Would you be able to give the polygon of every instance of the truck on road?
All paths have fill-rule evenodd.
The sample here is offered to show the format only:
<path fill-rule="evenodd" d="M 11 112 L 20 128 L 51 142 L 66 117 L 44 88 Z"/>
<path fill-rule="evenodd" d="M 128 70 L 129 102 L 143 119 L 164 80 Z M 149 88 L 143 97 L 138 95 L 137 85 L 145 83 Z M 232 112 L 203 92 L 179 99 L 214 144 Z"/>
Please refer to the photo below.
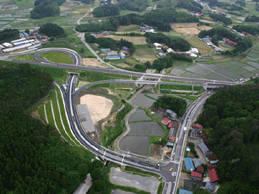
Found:
<path fill-rule="evenodd" d="M 187 128 L 185 126 L 184 129 L 184 134 L 186 132 Z"/>

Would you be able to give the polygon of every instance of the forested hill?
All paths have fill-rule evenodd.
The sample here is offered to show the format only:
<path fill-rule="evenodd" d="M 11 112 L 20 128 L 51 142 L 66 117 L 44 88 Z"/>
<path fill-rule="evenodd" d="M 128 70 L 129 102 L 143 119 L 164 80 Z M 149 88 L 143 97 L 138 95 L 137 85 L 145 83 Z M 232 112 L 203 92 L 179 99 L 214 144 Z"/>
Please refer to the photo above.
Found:
<path fill-rule="evenodd" d="M 209 141 L 209 148 L 217 155 L 219 160 L 218 167 L 220 178 L 224 181 L 230 181 L 228 187 L 222 187 L 220 193 L 232 194 L 236 193 L 243 194 L 241 193 L 257 194 L 259 190 L 259 170 L 258 166 L 259 160 L 259 102 L 258 98 L 259 94 L 259 85 L 246 85 L 242 86 L 238 86 L 221 88 L 213 95 L 208 99 L 204 106 L 204 109 L 197 122 L 203 124 L 206 128 L 205 133 L 208 137 Z"/>
<path fill-rule="evenodd" d="M 49 74 L 43 73 L 37 69 L 33 69 L 28 65 L 22 65 L 19 67 L 6 67 L 0 66 L 0 133 L 0 154 L 1 158 L 0 163 L 0 189 L 1 193 L 73 193 L 79 183 L 84 180 L 89 168 L 91 157 L 82 150 L 81 152 L 86 154 L 79 155 L 68 143 L 61 141 L 57 130 L 49 125 L 45 125 L 24 112 L 34 103 L 48 94 L 53 81 Z"/>

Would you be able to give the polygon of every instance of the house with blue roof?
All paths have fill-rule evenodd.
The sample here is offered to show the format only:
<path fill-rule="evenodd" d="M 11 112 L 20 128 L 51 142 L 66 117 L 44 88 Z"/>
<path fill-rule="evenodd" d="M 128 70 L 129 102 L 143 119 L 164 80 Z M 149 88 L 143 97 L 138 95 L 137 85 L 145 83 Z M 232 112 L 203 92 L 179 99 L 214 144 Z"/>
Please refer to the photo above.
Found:
<path fill-rule="evenodd" d="M 192 194 L 193 192 L 187 190 L 181 189 L 179 190 L 179 194 Z"/>
<path fill-rule="evenodd" d="M 197 158 L 195 158 L 193 159 L 194 167 L 197 168 L 197 166 L 203 165 L 202 164 L 202 162 Z"/>
<path fill-rule="evenodd" d="M 195 169 L 191 158 L 190 157 L 186 157 L 185 159 L 184 157 L 185 163 L 185 167 L 186 171 L 193 171 Z"/>

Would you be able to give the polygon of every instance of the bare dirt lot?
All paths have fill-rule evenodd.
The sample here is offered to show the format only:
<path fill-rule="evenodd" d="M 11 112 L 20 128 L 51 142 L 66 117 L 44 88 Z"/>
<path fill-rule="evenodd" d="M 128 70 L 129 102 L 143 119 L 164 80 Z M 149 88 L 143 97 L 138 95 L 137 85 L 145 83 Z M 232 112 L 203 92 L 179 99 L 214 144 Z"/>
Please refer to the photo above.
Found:
<path fill-rule="evenodd" d="M 105 37 L 114 39 L 115 40 L 119 40 L 124 39 L 131 42 L 136 45 L 147 44 L 146 39 L 145 37 L 139 36 L 141 37 L 135 36 L 123 36 L 109 35 L 110 36 L 105 36 Z"/>
<path fill-rule="evenodd" d="M 95 58 L 83 58 L 83 64 L 84 66 L 97 67 L 106 68 L 110 68 L 106 65 L 105 65 L 99 61 Z"/>
<path fill-rule="evenodd" d="M 203 25 L 198 27 L 201 31 L 204 30 L 209 30 L 213 28 L 205 25 Z"/>
<path fill-rule="evenodd" d="M 196 28 L 174 28 L 174 32 L 175 31 L 180 34 L 189 35 L 198 35 L 200 31 Z"/>
<path fill-rule="evenodd" d="M 196 28 L 197 27 L 197 23 L 171 23 L 172 28 Z"/>
<path fill-rule="evenodd" d="M 159 159 L 160 160 L 161 159 L 163 148 L 162 150 L 162 145 L 152 144 L 151 145 L 151 157 L 156 158 L 154 159 Z"/>
<path fill-rule="evenodd" d="M 104 97 L 90 94 L 88 94 L 83 96 L 80 99 L 80 104 L 87 104 L 87 106 L 90 112 L 91 118 L 93 122 L 94 125 L 99 121 L 102 119 L 106 118 L 110 113 L 113 106 L 113 101 Z"/>

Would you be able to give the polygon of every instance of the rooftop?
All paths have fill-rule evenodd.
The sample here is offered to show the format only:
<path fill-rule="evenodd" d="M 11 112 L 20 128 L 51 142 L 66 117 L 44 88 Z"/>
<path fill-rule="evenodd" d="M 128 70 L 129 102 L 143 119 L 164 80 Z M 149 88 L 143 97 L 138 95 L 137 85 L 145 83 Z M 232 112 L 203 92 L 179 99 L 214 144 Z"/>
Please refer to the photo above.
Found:
<path fill-rule="evenodd" d="M 202 178 L 202 174 L 197 172 L 193 172 L 195 171 L 191 172 L 191 176 L 199 178 Z"/>
<path fill-rule="evenodd" d="M 204 142 L 202 142 L 198 144 L 197 145 L 203 153 L 205 156 L 209 150 L 207 146 L 206 146 Z"/>
<path fill-rule="evenodd" d="M 218 176 L 218 172 L 214 167 L 213 169 L 209 171 L 209 175 L 212 183 L 213 182 L 220 181 L 219 174 Z"/>
<path fill-rule="evenodd" d="M 180 189 L 179 192 L 179 194 L 192 194 L 193 192 L 182 189 Z"/>
<path fill-rule="evenodd" d="M 191 158 L 187 157 L 185 158 L 184 158 L 186 166 L 186 170 L 194 170 L 194 166 Z"/>
<path fill-rule="evenodd" d="M 197 167 L 196 171 L 200 173 L 204 173 L 204 167 L 202 166 L 197 166 Z"/>
<path fill-rule="evenodd" d="M 166 125 L 170 122 L 170 119 L 166 117 L 161 121 L 161 122 Z"/>

